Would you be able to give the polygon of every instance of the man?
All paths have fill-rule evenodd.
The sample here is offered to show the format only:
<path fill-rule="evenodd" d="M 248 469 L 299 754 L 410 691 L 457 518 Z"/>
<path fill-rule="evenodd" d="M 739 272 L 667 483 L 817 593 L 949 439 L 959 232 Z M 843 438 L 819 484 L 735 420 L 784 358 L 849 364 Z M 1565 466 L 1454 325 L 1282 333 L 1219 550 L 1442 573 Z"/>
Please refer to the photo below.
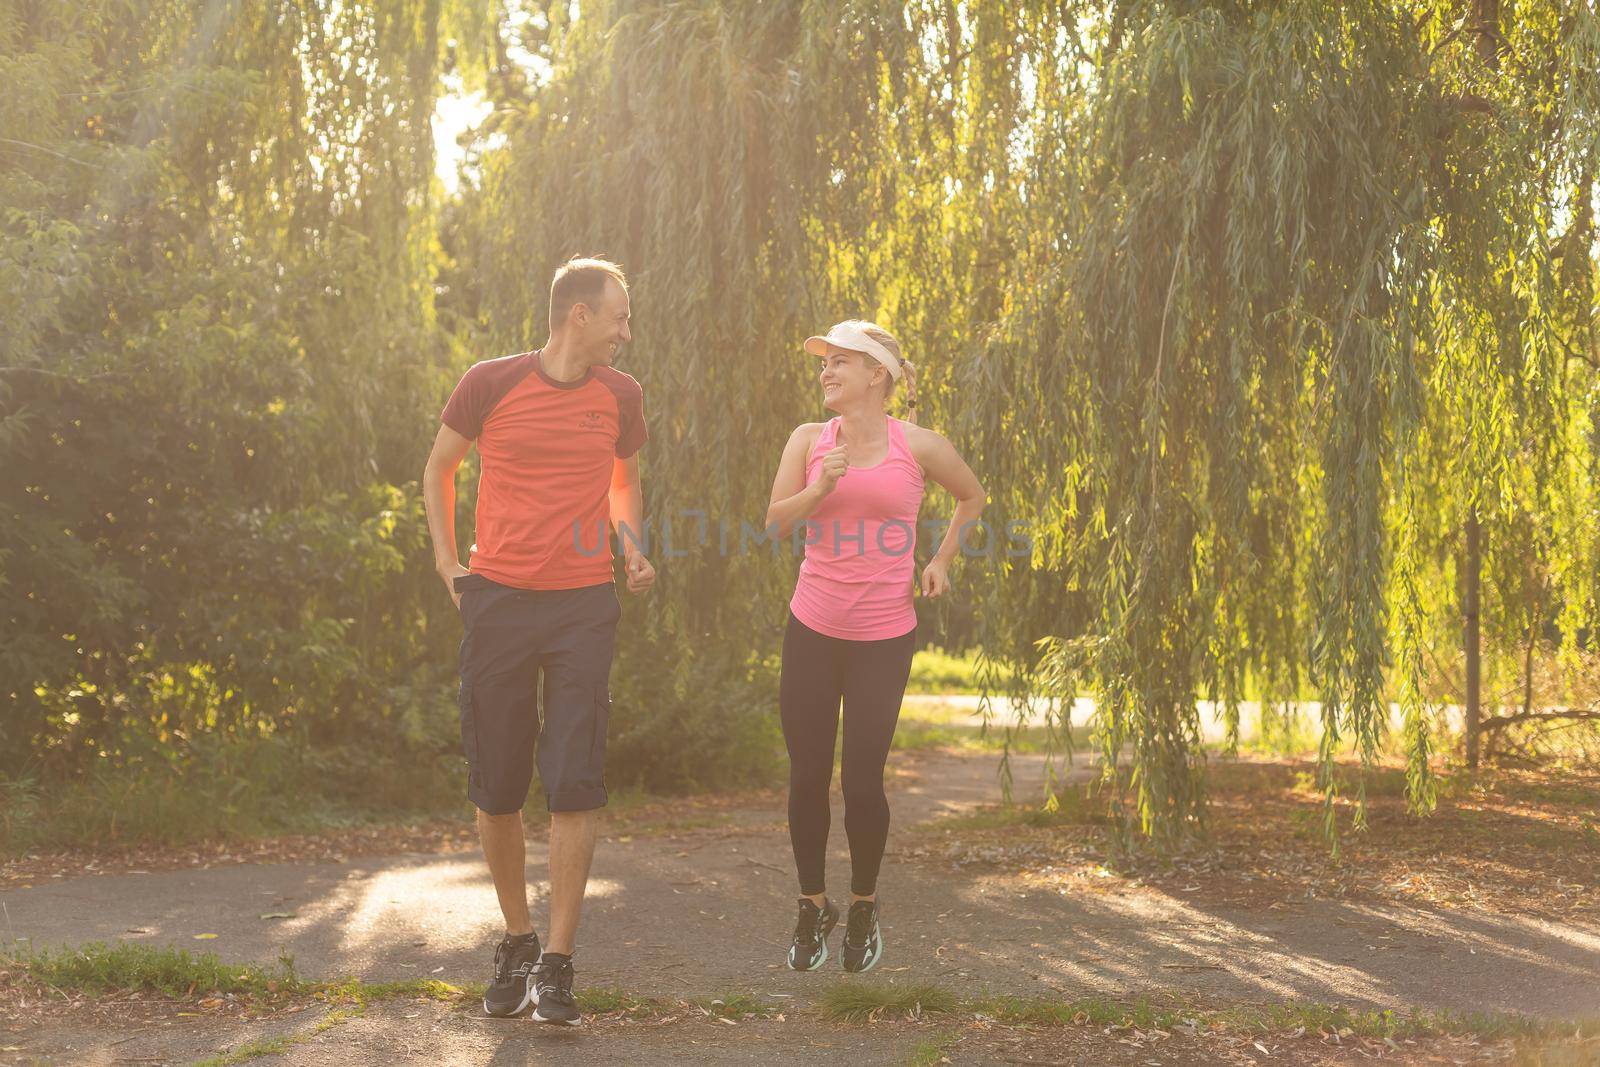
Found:
<path fill-rule="evenodd" d="M 460 723 L 481 841 L 506 925 L 483 1006 L 490 1015 L 511 1016 L 534 1004 L 536 1021 L 577 1025 L 581 1019 L 572 994 L 572 954 L 596 838 L 596 811 L 606 803 L 603 768 L 609 700 L 608 679 L 620 606 L 614 591 L 608 521 L 625 545 L 627 589 L 640 595 L 654 583 L 654 571 L 642 552 L 642 500 L 636 453 L 646 439 L 640 384 L 610 366 L 620 346 L 630 341 L 627 283 L 619 267 L 601 259 L 573 259 L 557 270 L 550 289 L 550 336 L 543 349 L 477 363 L 463 375 L 447 405 L 424 475 L 424 499 L 438 569 L 462 615 Z M 550 941 L 542 948 L 532 924 L 526 897 L 523 808 L 529 788 L 536 740 L 539 773 L 550 813 Z M 455 472 L 474 441 L 482 462 L 469 569 L 460 565 L 455 536 Z"/>

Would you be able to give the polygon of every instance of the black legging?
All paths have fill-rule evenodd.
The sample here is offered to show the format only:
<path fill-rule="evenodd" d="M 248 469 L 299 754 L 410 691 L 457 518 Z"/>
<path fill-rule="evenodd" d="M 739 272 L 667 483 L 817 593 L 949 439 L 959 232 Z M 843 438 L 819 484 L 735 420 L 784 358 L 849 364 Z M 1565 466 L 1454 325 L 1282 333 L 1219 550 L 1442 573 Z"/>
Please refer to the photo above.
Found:
<path fill-rule="evenodd" d="M 823 893 L 826 849 L 830 823 L 829 791 L 842 698 L 844 733 L 841 773 L 847 834 L 852 862 L 851 891 L 862 896 L 873 894 L 887 838 L 890 812 L 883 785 L 883 775 L 910 669 L 916 633 L 878 641 L 851 641 L 823 635 L 805 626 L 791 614 L 784 639 L 780 689 L 781 721 L 790 760 L 789 828 L 802 895 Z"/>

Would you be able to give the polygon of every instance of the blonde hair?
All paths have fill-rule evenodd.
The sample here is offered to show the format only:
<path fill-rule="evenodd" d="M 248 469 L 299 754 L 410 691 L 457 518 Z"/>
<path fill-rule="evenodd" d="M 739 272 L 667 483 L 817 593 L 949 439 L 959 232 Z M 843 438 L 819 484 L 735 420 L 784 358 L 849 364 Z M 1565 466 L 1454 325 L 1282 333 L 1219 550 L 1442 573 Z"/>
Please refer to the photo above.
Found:
<path fill-rule="evenodd" d="M 847 320 L 843 325 L 853 326 L 884 346 L 899 361 L 904 373 L 906 392 L 904 404 L 904 421 L 915 424 L 918 400 L 916 369 L 912 361 L 903 356 L 900 341 L 876 323 L 864 320 Z M 886 399 L 893 397 L 899 384 L 893 376 L 889 374 Z"/>

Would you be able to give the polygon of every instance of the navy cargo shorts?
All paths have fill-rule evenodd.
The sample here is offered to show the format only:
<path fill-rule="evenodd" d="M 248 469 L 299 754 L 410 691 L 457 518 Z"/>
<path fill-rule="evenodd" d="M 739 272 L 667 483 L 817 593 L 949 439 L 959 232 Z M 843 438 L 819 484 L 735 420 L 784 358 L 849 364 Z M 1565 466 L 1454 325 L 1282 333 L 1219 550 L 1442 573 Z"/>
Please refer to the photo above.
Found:
<path fill-rule="evenodd" d="M 455 578 L 465 632 L 460 651 L 460 726 L 469 771 L 468 798 L 487 814 L 510 814 L 522 809 L 530 786 L 535 751 L 549 811 L 592 811 L 607 804 L 603 770 L 609 710 L 608 679 L 621 607 L 612 583 L 562 590 L 526 590 L 504 586 L 476 573 Z"/>

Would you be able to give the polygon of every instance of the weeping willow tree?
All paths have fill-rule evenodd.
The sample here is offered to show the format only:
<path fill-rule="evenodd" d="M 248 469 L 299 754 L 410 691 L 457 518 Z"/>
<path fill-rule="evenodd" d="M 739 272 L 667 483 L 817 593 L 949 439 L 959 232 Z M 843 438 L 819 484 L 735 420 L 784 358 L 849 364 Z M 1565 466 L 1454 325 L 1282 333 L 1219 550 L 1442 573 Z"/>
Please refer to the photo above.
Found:
<path fill-rule="evenodd" d="M 794 345 L 819 324 L 847 314 L 874 315 L 898 331 L 929 372 L 929 418 L 966 447 L 993 493 L 992 526 L 1026 522 L 1033 554 L 968 566 L 992 685 L 1047 686 L 1055 728 L 1080 690 L 1093 694 L 1106 776 L 1132 828 L 1171 842 L 1199 828 L 1205 811 L 1198 697 L 1218 701 L 1234 738 L 1247 691 L 1272 708 L 1318 693 L 1329 834 L 1339 798 L 1332 762 L 1346 749 L 1372 760 L 1398 701 L 1412 805 L 1430 806 L 1439 649 L 1460 649 L 1459 542 L 1469 520 L 1488 528 L 1488 644 L 1524 652 L 1553 620 L 1572 659 L 1594 616 L 1592 357 L 1595 13 L 1569 5 L 1456 3 L 758 4 L 701 2 L 584 4 L 575 23 L 551 16 L 552 75 L 498 127 L 507 145 L 489 157 L 474 231 L 484 354 L 538 343 L 544 279 L 567 254 L 606 251 L 633 268 L 638 331 L 631 369 L 645 384 L 655 443 L 645 466 L 652 515 L 758 516 L 776 451 L 793 422 L 818 414 Z M 726 558 L 698 543 L 663 570 L 662 597 L 623 654 L 639 712 L 636 752 L 728 722 L 771 695 L 758 687 L 792 568 L 758 553 Z M 753 635 L 754 654 L 727 651 L 727 634 Z"/>
<path fill-rule="evenodd" d="M 115 780 L 209 774 L 231 783 L 232 804 L 252 788 L 291 808 L 298 800 L 260 760 L 241 772 L 219 742 L 289 736 L 327 746 L 374 743 L 367 762 L 430 735 L 448 664 L 449 609 L 426 565 L 425 530 L 415 483 L 450 341 L 433 314 L 437 210 L 430 117 L 449 55 L 441 30 L 465 40 L 488 29 L 438 0 L 375 3 L 266 0 L 56 3 L 0 0 L 0 317 L 4 323 L 0 380 L 0 770 L 23 788 L 11 801 L 89 773 Z M 405 800 L 374 774 L 375 796 Z"/>
<path fill-rule="evenodd" d="M 824 415 L 801 339 L 844 316 L 873 316 L 898 333 L 924 373 L 923 419 L 955 438 L 991 491 L 990 527 L 1026 524 L 1030 554 L 968 559 L 956 573 L 958 605 L 918 606 L 930 634 L 976 621 L 989 688 L 1019 701 L 1042 685 L 1056 736 L 1079 691 L 1093 696 L 1106 784 L 1129 829 L 1169 843 L 1201 829 L 1205 810 L 1199 698 L 1217 701 L 1235 737 L 1247 694 L 1273 708 L 1318 695 L 1329 834 L 1340 799 L 1334 759 L 1375 756 L 1397 701 L 1413 807 L 1429 808 L 1437 719 L 1462 651 L 1462 586 L 1479 576 L 1491 698 L 1518 681 L 1522 713 L 1572 697 L 1595 663 L 1598 346 L 1594 329 L 1600 28 L 1592 3 L 1378 0 L 1357 3 L 638 0 L 495 0 L 226 0 L 73 6 L 0 1 L 0 156 L 0 449 L 2 770 L 170 762 L 211 736 L 295 733 L 324 747 L 376 735 L 418 742 L 419 766 L 453 752 L 442 694 L 457 626 L 431 572 L 414 480 L 446 391 L 467 362 L 540 344 L 549 273 L 570 254 L 607 253 L 630 269 L 637 336 L 622 366 L 643 382 L 653 443 L 642 459 L 658 588 L 623 628 L 613 751 L 621 776 L 661 786 L 762 776 L 773 754 L 774 660 L 796 560 L 757 537 L 773 466 L 792 425 Z M 445 203 L 434 180 L 430 121 L 443 78 L 492 99 L 461 197 Z"/>
<path fill-rule="evenodd" d="M 575 254 L 604 254 L 621 262 L 630 275 L 635 340 L 618 365 L 642 382 L 651 437 L 644 459 L 648 550 L 661 576 L 647 603 L 629 603 L 613 690 L 618 709 L 608 747 L 616 774 L 662 787 L 762 777 L 772 761 L 770 642 L 750 643 L 748 635 L 775 628 L 783 602 L 770 546 L 756 545 L 740 525 L 761 526 L 768 470 L 796 416 L 809 373 L 786 339 L 809 334 L 817 304 L 798 190 L 818 178 L 817 163 L 795 153 L 804 117 L 790 73 L 801 25 L 791 5 L 586 3 L 575 23 L 551 9 L 552 65 L 546 82 L 496 124 L 505 147 L 488 153 L 457 269 L 474 283 L 479 330 L 470 341 L 480 358 L 542 344 L 549 279 L 556 264 Z"/>
<path fill-rule="evenodd" d="M 1049 529 L 1029 568 L 1060 575 L 1092 605 L 1088 620 L 1063 619 L 1034 665 L 1067 702 L 1083 686 L 1098 699 L 1098 743 L 1132 825 L 1169 842 L 1198 827 L 1204 813 L 1198 696 L 1220 700 L 1235 739 L 1240 698 L 1251 681 L 1270 703 L 1295 698 L 1303 671 L 1321 698 L 1322 777 L 1331 836 L 1338 790 L 1332 761 L 1347 745 L 1370 761 L 1388 724 L 1391 693 L 1400 706 L 1412 806 L 1432 804 L 1425 649 L 1458 630 L 1448 615 L 1449 546 L 1468 515 L 1539 526 L 1544 536 L 1506 544 L 1500 563 L 1519 558 L 1558 577 L 1552 595 L 1569 650 L 1593 623 L 1592 531 L 1575 529 L 1575 515 L 1592 514 L 1591 368 L 1565 356 L 1591 342 L 1597 21 L 1569 5 L 1185 4 L 1131 4 L 1109 10 L 1079 47 L 1048 54 L 1075 74 L 1076 100 L 1034 118 L 1034 139 L 1064 146 L 1031 176 L 1054 221 L 1027 268 L 1032 276 L 965 379 L 971 393 L 1001 382 L 968 423 L 1006 508 Z M 987 605 L 1004 651 L 1027 637 L 1029 583 L 1003 573 Z M 1053 427 L 1019 447 L 1015 427 Z M 1499 620 L 1523 645 L 1528 622 Z"/>
<path fill-rule="evenodd" d="M 993 202 L 997 194 L 1016 196 L 974 162 L 990 151 L 1002 156 L 1025 103 L 1010 81 L 983 82 L 966 95 L 937 54 L 962 50 L 967 23 L 952 5 L 699 3 L 600 3 L 583 5 L 576 23 L 549 11 L 551 69 L 548 80 L 492 124 L 505 147 L 489 153 L 458 269 L 474 279 L 480 355 L 533 346 L 544 337 L 543 294 L 552 266 L 573 253 L 605 253 L 622 261 L 632 277 L 635 340 L 623 366 L 644 384 L 652 441 L 643 463 L 660 577 L 658 592 L 623 631 L 615 683 L 620 714 L 610 750 L 622 772 L 662 786 L 766 771 L 775 724 L 775 655 L 797 562 L 788 544 L 775 551 L 745 534 L 761 524 L 773 470 L 789 431 L 800 421 L 826 417 L 801 340 L 843 317 L 873 316 L 900 333 L 924 372 L 922 391 L 936 409 L 974 332 L 1003 308 L 1003 262 L 1015 237 Z"/>

